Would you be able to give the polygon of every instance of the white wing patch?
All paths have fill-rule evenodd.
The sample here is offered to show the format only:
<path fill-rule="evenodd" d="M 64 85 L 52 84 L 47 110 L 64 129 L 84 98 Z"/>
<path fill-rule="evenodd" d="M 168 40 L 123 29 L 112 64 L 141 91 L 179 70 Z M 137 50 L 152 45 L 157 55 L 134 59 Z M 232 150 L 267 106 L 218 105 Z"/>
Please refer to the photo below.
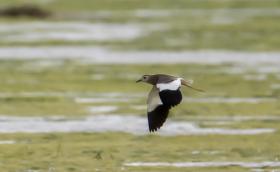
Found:
<path fill-rule="evenodd" d="M 156 89 L 155 85 L 150 92 L 148 98 L 147 103 L 148 107 L 147 111 L 148 109 L 148 112 L 150 112 L 154 110 L 155 108 L 156 110 L 156 107 L 162 104 L 163 104 L 159 96 L 159 91 L 157 87 Z"/>
<path fill-rule="evenodd" d="M 181 78 L 179 78 L 171 82 L 167 83 L 162 83 L 156 84 L 156 86 L 160 91 L 165 90 L 177 90 L 181 85 Z"/>

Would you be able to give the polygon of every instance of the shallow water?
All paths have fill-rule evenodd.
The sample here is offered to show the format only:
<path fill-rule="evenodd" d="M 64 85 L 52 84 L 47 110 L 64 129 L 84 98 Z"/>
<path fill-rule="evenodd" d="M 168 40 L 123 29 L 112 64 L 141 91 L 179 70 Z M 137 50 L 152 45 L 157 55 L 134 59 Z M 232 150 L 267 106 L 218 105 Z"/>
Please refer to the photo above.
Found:
<path fill-rule="evenodd" d="M 0 133 L 13 133 L 18 132 L 29 133 L 64 132 L 124 132 L 138 135 L 149 134 L 147 126 L 147 121 L 146 117 L 123 115 L 96 115 L 78 119 L 71 119 L 60 117 L 52 117 L 48 118 L 36 117 L 16 117 L 0 116 Z M 271 133 L 275 131 L 274 129 L 266 128 L 244 129 L 236 129 L 214 128 L 202 128 L 194 123 L 190 122 L 180 122 L 168 120 L 166 123 L 158 133 L 160 135 L 173 135 L 205 135 L 209 134 L 236 135 L 253 135 L 258 134 Z"/>
<path fill-rule="evenodd" d="M 177 162 L 173 163 L 165 162 L 137 162 L 125 163 L 124 166 L 143 167 L 220 167 L 233 166 L 237 166 L 249 168 L 253 168 L 272 167 L 280 167 L 280 162 L 268 161 L 264 161 L 266 162 Z"/>
<path fill-rule="evenodd" d="M 15 144 L 17 142 L 13 140 L 0 140 L 0 145 L 5 144 Z"/>
<path fill-rule="evenodd" d="M 128 10 L 123 11 L 119 10 L 110 11 L 108 10 L 101 10 L 94 12 L 84 12 L 82 16 L 80 17 L 89 19 L 92 18 L 101 17 L 123 16 L 131 15 L 132 16 L 142 18 L 148 18 L 173 17 L 186 15 L 188 16 L 192 15 L 199 16 L 213 16 L 213 20 L 216 21 L 218 20 L 218 23 L 223 23 L 224 20 L 227 19 L 227 21 L 236 22 L 242 21 L 249 18 L 256 16 L 263 15 L 261 16 L 269 15 L 273 15 L 277 16 L 280 15 L 280 14 L 279 10 L 272 8 L 236 8 L 232 9 L 228 8 L 226 10 L 224 9 L 186 9 L 182 10 L 176 9 L 169 10 L 161 9 L 146 9 L 142 8 L 144 9 Z"/>
<path fill-rule="evenodd" d="M 265 74 L 246 74 L 245 76 L 244 74 L 244 79 L 247 80 L 248 80 L 251 81 L 249 80 L 254 81 L 263 81 L 267 79 L 267 75 Z"/>
<path fill-rule="evenodd" d="M 280 89 L 280 83 L 276 83 L 271 85 L 271 89 L 276 89 L 274 90 L 279 89 Z"/>
<path fill-rule="evenodd" d="M 204 98 L 184 98 L 184 101 L 187 102 L 205 103 L 255 103 L 270 102 L 274 102 L 278 100 L 275 98 L 255 98 L 251 97 L 247 98 L 231 97 L 206 97 Z"/>
<path fill-rule="evenodd" d="M 192 120 L 197 121 L 197 120 L 202 121 L 214 121 L 218 122 L 219 121 L 230 122 L 234 122 L 251 121 L 276 121 L 280 120 L 280 116 L 263 115 L 261 116 L 248 116 L 242 115 L 238 114 L 240 115 L 230 116 L 223 115 L 217 116 L 212 116 L 204 115 L 189 117 L 185 118 L 188 120 Z"/>
<path fill-rule="evenodd" d="M 92 40 L 95 41 L 118 40 L 129 40 L 137 38 L 148 33 L 153 30 L 157 30 L 164 27 L 156 25 L 151 25 L 135 23 L 127 24 L 122 23 L 122 24 L 99 23 L 79 22 L 31 22 L 9 23 L 8 25 L 0 22 L 0 26 L 1 40 L 22 42 L 39 41 L 61 40 L 68 41 L 88 41 Z"/>
<path fill-rule="evenodd" d="M 115 97 L 110 97 L 112 98 L 106 97 L 108 98 L 104 97 L 97 97 L 93 98 L 75 98 L 75 102 L 78 103 L 99 103 L 114 102 L 131 102 L 129 101 L 133 100 L 133 98 L 117 97 L 119 98 Z"/>
<path fill-rule="evenodd" d="M 203 154 L 214 155 L 222 153 L 223 152 L 215 150 L 213 151 L 203 151 L 195 150 L 190 153 L 194 155 Z"/>
<path fill-rule="evenodd" d="M 145 94 L 143 93 L 134 93 L 126 94 L 119 92 L 114 92 L 110 93 L 102 93 L 89 95 L 86 97 L 75 97 L 74 100 L 77 103 L 99 103 L 116 102 L 128 102 L 136 100 L 140 100 L 138 99 L 141 98 L 145 96 Z"/>
<path fill-rule="evenodd" d="M 130 98 L 139 98 L 145 96 L 145 94 L 143 93 L 127 93 L 130 95 L 125 95 L 124 93 L 120 92 L 106 92 L 101 93 L 89 92 L 75 92 L 51 91 L 30 92 L 25 91 L 24 92 L 20 92 L 16 93 L 12 92 L 0 92 L 0 98 L 17 97 L 75 97 L 75 99 L 78 96 L 92 96 L 88 98 L 94 98 L 118 98 L 126 97 Z M 81 97 L 81 99 L 85 98 L 86 99 L 89 97 Z M 79 97 L 77 98 L 78 100 L 79 98 Z"/>
<path fill-rule="evenodd" d="M 99 47 L 85 46 L 45 46 L 33 47 L 21 46 L 17 47 L 16 46 L 12 47 L 0 47 L 0 59 L 54 59 L 58 60 L 65 59 L 74 59 L 83 60 L 88 63 L 112 64 L 147 64 L 147 63 L 151 64 L 168 63 L 166 64 L 175 63 L 189 63 L 210 64 L 233 63 L 245 64 L 249 65 L 266 64 L 268 63 L 276 65 L 280 64 L 280 52 L 245 52 L 223 51 L 210 51 L 206 50 L 196 51 L 183 51 L 179 52 L 163 51 L 115 51 L 104 48 Z"/>
<path fill-rule="evenodd" d="M 91 113 L 99 113 L 112 112 L 117 110 L 119 108 L 116 106 L 92 106 L 88 108 Z"/>
<path fill-rule="evenodd" d="M 91 77 L 92 80 L 102 80 L 106 79 L 106 76 L 103 74 L 93 74 Z"/>

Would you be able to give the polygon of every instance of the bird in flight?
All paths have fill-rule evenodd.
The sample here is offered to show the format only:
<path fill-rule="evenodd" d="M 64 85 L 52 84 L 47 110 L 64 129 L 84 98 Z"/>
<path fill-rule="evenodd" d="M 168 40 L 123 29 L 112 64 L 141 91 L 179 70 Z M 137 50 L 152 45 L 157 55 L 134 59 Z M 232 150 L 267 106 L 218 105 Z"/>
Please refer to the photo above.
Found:
<path fill-rule="evenodd" d="M 135 82 L 144 82 L 153 85 L 153 87 L 148 96 L 147 103 L 147 113 L 149 129 L 150 132 L 154 132 L 158 130 L 163 124 L 165 122 L 168 115 L 170 109 L 175 106 L 179 104 L 182 100 L 182 95 L 180 91 L 181 84 L 182 85 L 183 85 L 193 89 L 197 91 L 203 92 L 203 90 L 195 88 L 191 86 L 193 82 L 192 80 L 185 80 L 182 78 L 164 74 L 155 74 L 153 75 L 144 75 L 138 80 Z"/>

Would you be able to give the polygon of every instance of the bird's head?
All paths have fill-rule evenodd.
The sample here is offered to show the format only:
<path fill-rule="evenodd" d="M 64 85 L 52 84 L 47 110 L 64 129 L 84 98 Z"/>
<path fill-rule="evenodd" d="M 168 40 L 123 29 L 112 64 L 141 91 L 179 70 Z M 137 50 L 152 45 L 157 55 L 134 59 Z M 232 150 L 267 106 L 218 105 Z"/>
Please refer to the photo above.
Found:
<path fill-rule="evenodd" d="M 136 81 L 137 83 L 140 82 L 144 82 L 148 83 L 151 75 L 143 75 L 141 78 Z"/>

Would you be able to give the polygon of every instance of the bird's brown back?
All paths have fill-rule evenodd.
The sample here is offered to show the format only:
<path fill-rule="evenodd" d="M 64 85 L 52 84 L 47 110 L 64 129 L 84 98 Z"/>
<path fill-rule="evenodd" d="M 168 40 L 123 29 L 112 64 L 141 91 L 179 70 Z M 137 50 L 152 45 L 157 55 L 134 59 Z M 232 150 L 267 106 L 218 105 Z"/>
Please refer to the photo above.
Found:
<path fill-rule="evenodd" d="M 153 85 L 155 85 L 161 83 L 168 83 L 173 81 L 177 79 L 178 77 L 173 76 L 164 74 L 153 74 L 155 75 L 151 75 L 149 78 L 148 82 Z"/>

